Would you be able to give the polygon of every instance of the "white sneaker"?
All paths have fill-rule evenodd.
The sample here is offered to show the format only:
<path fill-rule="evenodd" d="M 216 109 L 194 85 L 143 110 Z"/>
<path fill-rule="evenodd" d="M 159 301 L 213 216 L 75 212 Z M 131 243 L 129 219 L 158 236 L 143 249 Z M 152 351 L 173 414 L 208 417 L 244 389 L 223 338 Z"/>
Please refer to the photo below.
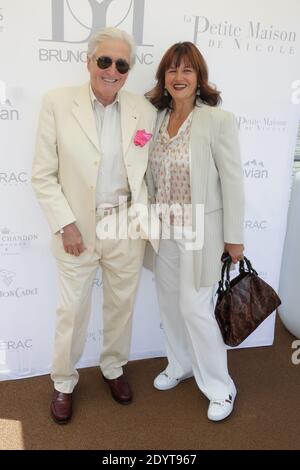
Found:
<path fill-rule="evenodd" d="M 220 400 L 211 400 L 209 406 L 207 415 L 209 420 L 215 421 L 219 421 L 224 419 L 230 415 L 233 409 L 234 403 L 235 398 L 237 393 L 235 386 L 234 387 L 228 397 L 228 398 Z"/>
<path fill-rule="evenodd" d="M 180 378 L 175 378 L 170 376 L 165 372 L 167 371 L 163 371 L 156 377 L 153 383 L 153 385 L 156 389 L 161 390 L 168 390 L 173 388 L 177 386 L 181 381 L 193 376 L 193 373 L 188 374 Z"/>

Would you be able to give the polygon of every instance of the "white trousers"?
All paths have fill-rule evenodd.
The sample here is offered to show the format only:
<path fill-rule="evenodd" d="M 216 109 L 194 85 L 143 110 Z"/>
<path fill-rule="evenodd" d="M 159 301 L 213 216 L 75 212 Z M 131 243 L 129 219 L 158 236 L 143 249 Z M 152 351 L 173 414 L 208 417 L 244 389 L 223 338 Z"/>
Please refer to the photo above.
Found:
<path fill-rule="evenodd" d="M 232 380 L 228 372 L 227 363 L 227 351 L 214 315 L 214 300 L 215 286 L 201 288 L 198 292 L 194 286 L 193 251 L 186 249 L 185 239 L 174 239 L 168 240 L 161 239 L 159 252 L 156 258 L 156 266 L 155 273 L 158 297 L 163 328 L 165 334 L 168 363 L 166 373 L 175 378 L 181 378 L 186 375 L 193 374 L 199 388 L 206 396 L 210 400 L 226 398 L 231 391 L 232 385 Z"/>
<path fill-rule="evenodd" d="M 129 239 L 113 239 L 97 240 L 95 252 L 89 254 L 87 250 L 78 257 L 70 256 L 70 262 L 57 260 L 59 279 L 60 294 L 57 315 L 54 349 L 54 354 L 51 377 L 54 382 L 55 389 L 64 393 L 71 393 L 78 381 L 79 375 L 75 367 L 83 352 L 91 307 L 91 296 L 93 283 L 99 263 L 102 269 L 103 291 L 103 347 L 100 359 L 100 367 L 104 376 L 109 379 L 118 378 L 123 372 L 121 367 L 127 363 L 130 350 L 133 308 L 141 269 L 145 246 L 145 240 L 139 238 L 135 240 Z"/>

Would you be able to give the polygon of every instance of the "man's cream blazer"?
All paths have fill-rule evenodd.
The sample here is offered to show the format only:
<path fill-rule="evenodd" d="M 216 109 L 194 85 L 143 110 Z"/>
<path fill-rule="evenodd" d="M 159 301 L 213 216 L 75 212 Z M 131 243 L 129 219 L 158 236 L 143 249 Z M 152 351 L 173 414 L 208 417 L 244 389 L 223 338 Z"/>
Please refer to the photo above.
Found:
<path fill-rule="evenodd" d="M 244 191 L 243 178 L 236 121 L 233 114 L 216 107 L 200 104 L 194 108 L 190 141 L 190 173 L 191 197 L 193 212 L 193 228 L 195 232 L 195 212 L 196 204 L 202 204 L 204 209 L 204 241 L 203 248 L 194 250 L 194 274 L 195 286 L 198 291 L 200 287 L 213 285 L 220 279 L 221 263 L 220 259 L 224 248 L 224 242 L 238 244 L 243 243 L 244 223 Z M 146 177 L 150 200 L 155 201 L 155 189 L 150 167 L 148 167 Z M 165 115 L 166 109 L 158 114 L 152 146 L 157 136 Z M 144 265 L 150 269 L 154 262 L 154 254 L 148 245 Z M 151 262 L 151 252 L 153 257 Z"/>
<path fill-rule="evenodd" d="M 101 165 L 101 153 L 89 91 L 89 82 L 83 86 L 60 88 L 49 92 L 44 99 L 40 115 L 37 137 L 35 156 L 32 171 L 32 184 L 50 226 L 53 235 L 52 252 L 59 259 L 70 259 L 70 255 L 64 252 L 59 230 L 66 225 L 75 222 L 82 235 L 84 244 L 89 252 L 94 252 L 96 237 L 96 216 L 95 211 L 96 187 L 99 165 Z M 134 145 L 134 137 L 137 130 L 144 130 L 153 133 L 156 116 L 156 110 L 145 98 L 125 91 L 120 91 L 121 126 L 124 161 L 132 197 L 132 203 L 147 205 L 148 201 L 147 189 L 144 178 L 148 161 L 149 142 L 143 147 Z M 139 221 L 141 226 L 142 233 L 147 232 L 147 222 L 146 217 L 141 217 Z M 158 241 L 154 240 L 153 245 L 157 249 Z"/>

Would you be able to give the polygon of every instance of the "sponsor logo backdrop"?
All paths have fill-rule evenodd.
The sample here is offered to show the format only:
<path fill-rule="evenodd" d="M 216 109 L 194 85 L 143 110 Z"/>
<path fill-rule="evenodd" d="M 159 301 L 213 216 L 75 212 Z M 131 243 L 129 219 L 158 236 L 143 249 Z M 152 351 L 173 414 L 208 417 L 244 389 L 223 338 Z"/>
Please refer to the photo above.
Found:
<path fill-rule="evenodd" d="M 224 108 L 235 113 L 240 133 L 247 202 L 245 225 L 246 252 L 263 278 L 277 289 L 286 220 L 294 148 L 300 107 L 298 101 L 292 100 L 293 84 L 300 76 L 300 5 L 298 0 L 253 2 L 236 0 L 185 0 L 63 0 L 0 0 L 0 290 L 0 379 L 11 379 L 48 373 L 51 362 L 57 293 L 57 281 L 55 263 L 49 252 L 50 231 L 29 184 L 37 120 L 42 96 L 48 90 L 57 86 L 81 84 L 88 79 L 85 63 L 87 42 L 92 33 L 104 26 L 118 26 L 133 34 L 138 45 L 136 65 L 126 84 L 127 89 L 142 94 L 154 84 L 155 70 L 163 52 L 173 43 L 180 40 L 190 40 L 197 44 L 208 62 L 211 80 L 222 90 Z M 145 270 L 142 275 L 136 304 L 131 359 L 164 355 L 163 336 L 152 274 Z M 94 281 L 92 314 L 87 334 L 85 352 L 78 366 L 97 365 L 102 339 L 101 309 L 102 297 L 101 271 Z M 273 315 L 241 346 L 272 345 L 274 332 Z"/>

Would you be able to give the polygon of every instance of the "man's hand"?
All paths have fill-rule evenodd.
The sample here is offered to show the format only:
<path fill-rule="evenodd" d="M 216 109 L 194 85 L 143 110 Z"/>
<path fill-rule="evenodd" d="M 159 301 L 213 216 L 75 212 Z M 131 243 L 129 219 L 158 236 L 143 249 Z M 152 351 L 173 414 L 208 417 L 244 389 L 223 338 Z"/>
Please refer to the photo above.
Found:
<path fill-rule="evenodd" d="M 67 225 L 62 229 L 64 229 L 64 233 L 62 235 L 62 239 L 65 252 L 75 256 L 79 256 L 86 248 L 84 246 L 81 234 L 79 230 L 76 226 L 75 223 L 70 223 L 72 224 Z"/>
<path fill-rule="evenodd" d="M 224 252 L 229 254 L 231 258 L 233 263 L 236 263 L 242 259 L 243 259 L 244 244 L 237 244 L 225 243 L 224 246 Z"/>

